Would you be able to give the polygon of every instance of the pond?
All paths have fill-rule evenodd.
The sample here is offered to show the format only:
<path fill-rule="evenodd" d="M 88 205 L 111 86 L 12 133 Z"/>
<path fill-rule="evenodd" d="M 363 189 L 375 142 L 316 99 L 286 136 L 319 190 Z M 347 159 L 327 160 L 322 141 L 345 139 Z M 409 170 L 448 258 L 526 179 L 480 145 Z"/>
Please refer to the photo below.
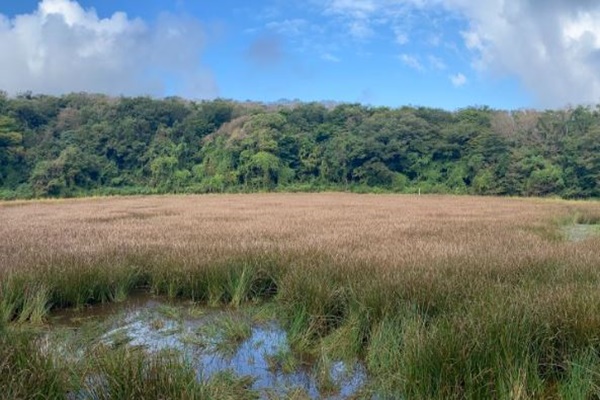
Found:
<path fill-rule="evenodd" d="M 281 397 L 290 392 L 300 390 L 307 398 L 352 399 L 367 383 L 367 372 L 360 362 L 348 363 L 337 360 L 320 360 L 311 362 L 303 360 L 292 352 L 286 333 L 270 313 L 252 309 L 244 310 L 212 309 L 184 303 L 175 303 L 143 294 L 130 297 L 126 302 L 93 307 L 78 311 L 70 310 L 52 313 L 47 342 L 54 352 L 66 357 L 76 357 L 85 355 L 83 343 L 88 346 L 102 344 L 113 346 L 127 346 L 153 353 L 168 350 L 180 351 L 193 367 L 199 380 L 207 380 L 216 374 L 228 371 L 240 377 L 252 378 L 252 388 L 263 398 Z M 72 343 L 79 343 L 79 351 L 73 351 Z"/>

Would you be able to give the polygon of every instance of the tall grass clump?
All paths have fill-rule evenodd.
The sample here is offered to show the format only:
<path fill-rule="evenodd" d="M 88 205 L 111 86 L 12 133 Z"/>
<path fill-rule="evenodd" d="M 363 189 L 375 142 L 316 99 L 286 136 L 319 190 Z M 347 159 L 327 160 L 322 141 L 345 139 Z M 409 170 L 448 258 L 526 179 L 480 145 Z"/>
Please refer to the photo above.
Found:
<path fill-rule="evenodd" d="M 81 391 L 80 395 L 85 398 L 106 399 L 250 399 L 256 398 L 250 389 L 251 381 L 225 374 L 219 375 L 206 382 L 200 382 L 190 362 L 177 353 L 169 352 L 163 352 L 153 355 L 149 355 L 139 351 L 122 348 L 117 350 L 108 351 L 99 349 L 93 356 L 89 366 L 90 370 Z"/>
<path fill-rule="evenodd" d="M 215 305 L 225 304 L 237 307 L 246 302 L 266 300 L 273 297 L 277 293 L 278 287 L 278 277 L 285 267 L 276 255 L 262 254 L 257 252 L 241 255 L 236 255 L 204 264 L 181 265 L 176 259 L 167 259 L 156 265 L 147 269 L 149 285 L 153 293 L 173 298 L 178 297 Z"/>
<path fill-rule="evenodd" d="M 600 224 L 600 211 L 595 209 L 585 208 L 578 208 L 575 212 L 573 217 L 574 223 L 578 224 L 591 225 L 596 225 Z"/>
<path fill-rule="evenodd" d="M 515 398 L 517 392 L 522 394 L 524 398 L 537 397 L 543 385 L 537 370 L 538 363 L 537 352 L 531 347 L 535 345 L 534 325 L 519 310 L 498 308 L 494 305 L 482 305 L 471 311 L 464 310 L 457 315 L 449 315 L 437 318 L 428 325 L 415 321 L 402 330 L 401 339 L 403 348 L 398 363 L 400 367 L 394 378 L 401 384 L 399 388 L 411 398 L 434 398 L 438 399 L 451 398 L 478 398 L 490 396 L 500 398 Z"/>
<path fill-rule="evenodd" d="M 4 324 L 13 321 L 17 321 L 21 323 L 28 322 L 35 324 L 41 324 L 46 316 L 51 306 L 50 291 L 46 284 L 33 280 L 29 281 L 24 277 L 18 277 L 13 275 L 9 275 L 0 282 L 0 319 Z"/>
<path fill-rule="evenodd" d="M 559 387 L 559 394 L 562 399 L 569 400 L 583 399 L 600 398 L 600 358 L 597 349 L 590 348 L 582 351 L 574 356 L 567 364 L 566 369 L 566 375 Z"/>
<path fill-rule="evenodd" d="M 93 262 L 67 258 L 62 260 L 60 267 L 50 266 L 46 272 L 45 280 L 52 287 L 51 294 L 53 305 L 60 308 L 69 307 L 80 308 L 86 305 L 123 301 L 134 289 L 145 286 L 146 278 L 139 268 L 129 264 L 121 265 L 101 260 Z"/>
<path fill-rule="evenodd" d="M 399 311 L 401 312 L 391 314 L 387 316 L 373 326 L 370 333 L 370 339 L 366 348 L 365 361 L 367 368 L 375 378 L 372 386 L 376 388 L 377 394 L 386 398 L 393 395 L 399 388 L 403 388 L 405 380 L 402 370 L 405 367 L 403 363 L 404 351 L 404 342 L 403 337 L 407 334 L 417 333 L 422 326 L 423 320 L 415 313 Z"/>
<path fill-rule="evenodd" d="M 22 307 L 19 314 L 18 319 L 19 322 L 24 322 L 28 321 L 35 324 L 41 324 L 48 312 L 51 306 L 50 299 L 50 289 L 42 283 L 37 284 L 26 287 L 23 297 Z"/>
<path fill-rule="evenodd" d="M 346 317 L 349 303 L 348 291 L 343 282 L 343 273 L 334 269 L 331 258 L 317 254 L 305 254 L 288 268 L 288 273 L 282 278 L 277 299 L 283 311 L 283 317 L 289 329 L 292 343 L 301 342 L 325 336 L 341 325 Z"/>
<path fill-rule="evenodd" d="M 68 384 L 65 372 L 57 369 L 51 357 L 40 352 L 33 333 L 26 330 L 14 330 L 10 328 L 3 330 L 0 326 L 0 388 L 2 397 L 8 399 L 45 399 L 64 398 L 68 390 Z"/>
<path fill-rule="evenodd" d="M 19 311 L 22 307 L 23 297 L 24 282 L 20 285 L 16 282 L 14 277 L 7 275 L 5 276 L 1 276 L 0 283 L 0 323 L 5 325 L 9 322 L 16 318 L 19 313 Z"/>
<path fill-rule="evenodd" d="M 226 265 L 221 267 L 226 270 L 226 280 L 224 283 L 224 294 L 222 297 L 229 304 L 237 308 L 244 303 L 251 301 L 257 301 L 270 299 L 277 294 L 279 277 L 286 268 L 283 262 L 284 258 L 275 253 L 273 254 L 261 254 L 259 253 L 232 259 L 227 261 Z"/>
<path fill-rule="evenodd" d="M 100 375 L 110 377 L 103 385 L 104 396 L 97 397 L 107 399 L 120 398 L 124 399 L 135 398 L 147 398 L 166 399 L 170 398 L 185 399 L 206 399 L 210 400 L 227 399 L 253 400 L 259 398 L 257 393 L 252 390 L 253 379 L 245 376 L 235 376 L 231 371 L 226 371 L 216 374 L 209 379 L 200 379 L 198 375 L 202 375 L 202 371 L 196 371 L 193 367 L 190 360 L 183 358 L 180 354 L 166 351 L 154 355 L 150 355 L 124 350 L 117 352 L 117 356 L 102 356 L 98 363 Z M 119 362 L 126 368 L 119 368 Z"/>

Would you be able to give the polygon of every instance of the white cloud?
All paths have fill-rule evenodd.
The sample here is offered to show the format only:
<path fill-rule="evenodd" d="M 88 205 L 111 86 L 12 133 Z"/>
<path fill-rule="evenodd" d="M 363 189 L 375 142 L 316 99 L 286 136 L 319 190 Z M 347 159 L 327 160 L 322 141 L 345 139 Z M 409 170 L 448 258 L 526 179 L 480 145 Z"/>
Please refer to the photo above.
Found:
<path fill-rule="evenodd" d="M 460 11 L 469 20 L 469 27 L 463 34 L 465 46 L 473 52 L 473 66 L 480 71 L 516 76 L 536 98 L 538 105 L 546 107 L 559 107 L 571 103 L 596 103 L 600 101 L 600 28 L 597 22 L 600 18 L 600 2 L 587 0 L 554 0 L 550 1 L 528 0 L 515 1 L 495 0 L 480 2 L 465 0 L 430 0 L 431 3 L 440 2 L 450 9 Z"/>
<path fill-rule="evenodd" d="M 107 18 L 100 18 L 93 9 L 83 9 L 77 1 L 63 0 L 42 0 L 35 11 L 10 19 L 0 14 L 0 68 L 0 89 L 13 93 L 30 90 L 34 92 L 56 94 L 74 91 L 84 91 L 114 94 L 140 94 L 165 95 L 167 88 L 166 79 L 171 83 L 169 89 L 177 91 L 180 95 L 196 98 L 213 97 L 218 93 L 212 74 L 199 63 L 205 40 L 202 28 L 196 20 L 164 14 L 159 17 L 156 23 L 150 25 L 140 19 L 131 19 L 126 14 L 118 12 Z"/>
<path fill-rule="evenodd" d="M 569 103 L 600 103 L 600 1 L 586 0 L 372 0 L 313 0 L 313 4 L 319 4 L 326 16 L 332 16 L 345 27 L 349 34 L 362 39 L 379 36 L 381 27 L 388 27 L 394 34 L 389 40 L 404 43 L 404 35 L 416 44 L 423 31 L 423 25 L 414 22 L 423 16 L 439 16 L 444 13 L 448 18 L 439 21 L 453 20 L 446 28 L 455 28 L 462 36 L 464 44 L 462 57 L 471 58 L 472 67 L 486 76 L 515 76 L 537 100 L 537 105 L 547 107 L 563 106 Z M 432 31 L 428 44 L 436 46 L 447 39 Z M 398 38 L 398 26 L 403 29 Z"/>
<path fill-rule="evenodd" d="M 399 59 L 407 66 L 418 71 L 423 71 L 424 69 L 423 65 L 422 65 L 417 56 L 406 54 L 400 54 Z"/>
<path fill-rule="evenodd" d="M 407 43 L 409 38 L 408 32 L 405 31 L 407 27 L 407 23 L 411 19 L 410 12 L 416 8 L 421 6 L 424 0 L 309 0 L 322 10 L 326 16 L 334 16 L 341 24 L 347 28 L 347 32 L 356 39 L 364 40 L 375 36 L 376 28 L 383 26 L 391 26 L 394 33 L 396 42 L 402 45 Z"/>
<path fill-rule="evenodd" d="M 341 62 L 341 59 L 329 53 L 323 53 L 321 57 L 323 60 L 335 63 L 337 63 Z"/>
<path fill-rule="evenodd" d="M 447 67 L 443 60 L 440 58 L 429 54 L 428 59 L 429 63 L 432 68 L 436 70 L 445 70 Z"/>
<path fill-rule="evenodd" d="M 290 35 L 294 36 L 302 34 L 307 28 L 308 24 L 306 20 L 302 19 L 287 19 L 282 21 L 270 22 L 266 24 L 266 27 L 280 34 Z"/>
<path fill-rule="evenodd" d="M 429 35 L 428 44 L 434 47 L 437 47 L 441 45 L 443 40 L 442 36 L 438 33 L 434 33 Z"/>
<path fill-rule="evenodd" d="M 457 87 L 461 87 L 463 86 L 467 83 L 467 79 L 464 74 L 460 73 L 455 74 L 449 77 L 453 86 Z"/>
<path fill-rule="evenodd" d="M 408 43 L 409 42 L 409 38 L 407 34 L 402 30 L 398 28 L 394 28 L 395 39 L 396 43 L 400 45 L 404 45 Z"/>
<path fill-rule="evenodd" d="M 380 8 L 379 0 L 329 0 L 326 9 L 329 13 L 348 15 L 356 18 L 363 19 L 368 17 Z"/>
<path fill-rule="evenodd" d="M 374 31 L 366 21 L 360 20 L 354 20 L 349 25 L 349 30 L 352 36 L 358 39 L 362 39 L 363 40 L 368 38 L 374 35 Z"/>

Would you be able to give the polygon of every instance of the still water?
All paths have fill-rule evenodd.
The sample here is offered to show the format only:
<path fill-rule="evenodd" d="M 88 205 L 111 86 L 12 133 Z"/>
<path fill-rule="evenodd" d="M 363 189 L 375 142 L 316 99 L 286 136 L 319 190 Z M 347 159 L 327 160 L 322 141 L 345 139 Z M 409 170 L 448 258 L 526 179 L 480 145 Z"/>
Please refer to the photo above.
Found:
<path fill-rule="evenodd" d="M 152 353 L 168 350 L 179 351 L 193 367 L 199 380 L 207 380 L 218 373 L 228 371 L 240 377 L 250 377 L 254 381 L 252 388 L 265 397 L 284 394 L 299 389 L 311 398 L 345 399 L 354 397 L 366 385 L 367 377 L 365 367 L 358 362 L 348 363 L 337 360 L 330 360 L 315 362 L 298 361 L 291 351 L 286 333 L 273 317 L 258 317 L 244 310 L 231 310 L 204 308 L 183 303 L 174 303 L 140 294 L 122 303 L 93 307 L 84 310 L 55 313 L 51 319 L 51 327 L 56 330 L 68 330 L 76 337 L 78 333 L 89 343 L 101 343 L 112 346 L 128 346 Z M 326 374 L 327 389 L 323 388 L 323 374 Z"/>

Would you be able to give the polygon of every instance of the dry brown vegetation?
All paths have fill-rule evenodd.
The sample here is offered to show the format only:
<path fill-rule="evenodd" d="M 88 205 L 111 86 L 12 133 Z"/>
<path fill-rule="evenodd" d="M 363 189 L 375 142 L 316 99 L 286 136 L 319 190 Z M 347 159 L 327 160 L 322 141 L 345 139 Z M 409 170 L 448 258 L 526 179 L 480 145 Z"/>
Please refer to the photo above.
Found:
<path fill-rule="evenodd" d="M 114 198 L 0 203 L 0 276 L 27 290 L 44 287 L 53 306 L 79 305 L 95 301 L 109 301 L 140 284 L 160 293 L 206 301 L 239 303 L 257 296 L 273 296 L 282 307 L 282 317 L 298 347 L 317 342 L 343 357 L 345 352 L 364 357 L 372 374 L 382 379 L 379 386 L 401 391 L 415 398 L 490 397 L 501 398 L 567 396 L 577 393 L 597 394 L 598 374 L 584 372 L 600 368 L 600 237 L 570 243 L 561 233 L 561 224 L 583 220 L 596 220 L 600 212 L 599 203 L 555 200 L 428 196 L 330 194 L 259 194 Z M 15 318 L 23 304 L 7 313 Z M 102 292 L 101 283 L 106 284 L 108 294 Z M 573 366 L 586 364 L 582 372 Z"/>
<path fill-rule="evenodd" d="M 599 210 L 597 204 L 544 200 L 466 197 L 329 194 L 266 194 L 262 195 L 233 195 L 109 198 L 13 203 L 0 203 L 0 269 L 19 270 L 47 264 L 62 257 L 79 257 L 90 260 L 95 258 L 145 252 L 176 255 L 182 262 L 195 261 L 251 250 L 268 251 L 323 252 L 342 259 L 359 259 L 368 261 L 382 268 L 383 273 L 414 266 L 429 267 L 444 260 L 462 258 L 483 268 L 487 265 L 501 263 L 507 268 L 513 267 L 523 260 L 540 260 L 551 257 L 588 259 L 598 255 L 595 240 L 576 243 L 556 240 L 553 223 L 581 210 Z"/>

